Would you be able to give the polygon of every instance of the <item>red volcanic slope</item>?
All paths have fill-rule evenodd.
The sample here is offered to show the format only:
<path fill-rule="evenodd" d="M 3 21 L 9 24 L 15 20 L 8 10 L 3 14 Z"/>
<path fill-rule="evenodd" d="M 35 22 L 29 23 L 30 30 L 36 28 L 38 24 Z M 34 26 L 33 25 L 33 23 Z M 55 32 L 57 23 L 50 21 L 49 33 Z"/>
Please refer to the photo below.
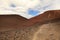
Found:
<path fill-rule="evenodd" d="M 0 30 L 6 29 L 4 30 L 15 29 L 19 29 L 27 27 L 29 27 L 36 24 L 36 23 L 40 23 L 41 24 L 47 21 L 48 21 L 59 18 L 60 20 L 60 10 L 56 10 L 52 11 L 48 11 L 42 14 L 30 19 L 29 20 L 17 15 L 0 15 Z"/>

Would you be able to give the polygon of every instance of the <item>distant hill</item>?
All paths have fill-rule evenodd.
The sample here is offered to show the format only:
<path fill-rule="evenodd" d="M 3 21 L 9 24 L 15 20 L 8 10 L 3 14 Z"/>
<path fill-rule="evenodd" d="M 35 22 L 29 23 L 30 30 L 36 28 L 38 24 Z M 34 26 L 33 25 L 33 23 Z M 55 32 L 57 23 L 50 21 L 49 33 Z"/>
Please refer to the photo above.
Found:
<path fill-rule="evenodd" d="M 20 16 L 16 15 L 12 15 L 6 16 L 8 15 L 2 16 L 0 16 L 0 40 L 59 40 L 60 38 L 59 39 L 60 35 L 60 30 L 59 32 L 60 28 L 60 15 L 59 11 L 48 11 L 50 12 L 46 12 L 43 14 L 28 20 Z M 42 26 L 42 24 L 43 24 L 43 25 Z"/>
<path fill-rule="evenodd" d="M 37 16 L 30 19 L 27 19 L 18 15 L 0 15 L 0 30 L 5 30 L 3 29 L 8 30 L 10 30 L 13 29 L 11 30 L 15 29 L 19 29 L 29 27 L 36 24 L 44 24 L 44 23 L 49 21 L 55 19 L 59 18 L 60 20 L 60 11 L 58 10 L 54 10 L 56 11 L 49 11 L 45 12 L 42 14 Z"/>

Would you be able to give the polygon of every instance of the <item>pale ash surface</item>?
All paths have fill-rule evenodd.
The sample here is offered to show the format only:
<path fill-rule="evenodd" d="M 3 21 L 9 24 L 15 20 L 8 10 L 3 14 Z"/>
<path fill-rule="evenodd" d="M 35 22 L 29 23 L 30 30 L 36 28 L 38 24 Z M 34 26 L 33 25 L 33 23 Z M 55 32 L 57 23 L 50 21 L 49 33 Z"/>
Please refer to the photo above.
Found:
<path fill-rule="evenodd" d="M 51 23 L 40 25 L 35 25 L 30 27 L 24 28 L 26 29 L 14 30 L 4 31 L 0 32 L 0 40 L 60 40 L 60 22 L 54 22 L 56 23 Z"/>

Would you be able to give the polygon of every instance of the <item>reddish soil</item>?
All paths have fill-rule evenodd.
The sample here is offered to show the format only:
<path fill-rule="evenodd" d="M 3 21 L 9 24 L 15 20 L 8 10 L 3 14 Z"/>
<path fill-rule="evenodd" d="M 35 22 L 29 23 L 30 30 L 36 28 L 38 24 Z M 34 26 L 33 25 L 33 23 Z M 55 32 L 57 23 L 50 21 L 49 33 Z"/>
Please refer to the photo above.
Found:
<path fill-rule="evenodd" d="M 30 19 L 29 20 L 22 17 L 18 15 L 0 15 L 0 30 L 5 30 L 3 29 L 8 30 L 10 30 L 13 29 L 11 30 L 16 29 L 20 29 L 24 28 L 29 27 L 38 23 L 42 24 L 46 22 L 46 21 L 50 21 L 54 19 L 60 19 L 60 10 L 56 10 L 52 11 L 49 11 L 45 12 L 42 14 Z"/>

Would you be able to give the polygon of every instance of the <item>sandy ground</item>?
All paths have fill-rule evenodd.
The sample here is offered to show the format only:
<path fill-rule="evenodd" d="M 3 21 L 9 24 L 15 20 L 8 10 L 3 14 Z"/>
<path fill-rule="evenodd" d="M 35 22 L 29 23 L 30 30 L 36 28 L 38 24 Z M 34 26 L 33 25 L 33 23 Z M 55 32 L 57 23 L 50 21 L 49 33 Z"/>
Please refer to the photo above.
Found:
<path fill-rule="evenodd" d="M 17 28 L 17 30 L 13 30 L 5 31 L 0 32 L 0 40 L 60 40 L 60 21 L 58 22 L 50 23 L 50 22 L 46 24 L 40 25 L 35 25 L 31 27 L 26 27 L 28 28 L 18 30 Z"/>

